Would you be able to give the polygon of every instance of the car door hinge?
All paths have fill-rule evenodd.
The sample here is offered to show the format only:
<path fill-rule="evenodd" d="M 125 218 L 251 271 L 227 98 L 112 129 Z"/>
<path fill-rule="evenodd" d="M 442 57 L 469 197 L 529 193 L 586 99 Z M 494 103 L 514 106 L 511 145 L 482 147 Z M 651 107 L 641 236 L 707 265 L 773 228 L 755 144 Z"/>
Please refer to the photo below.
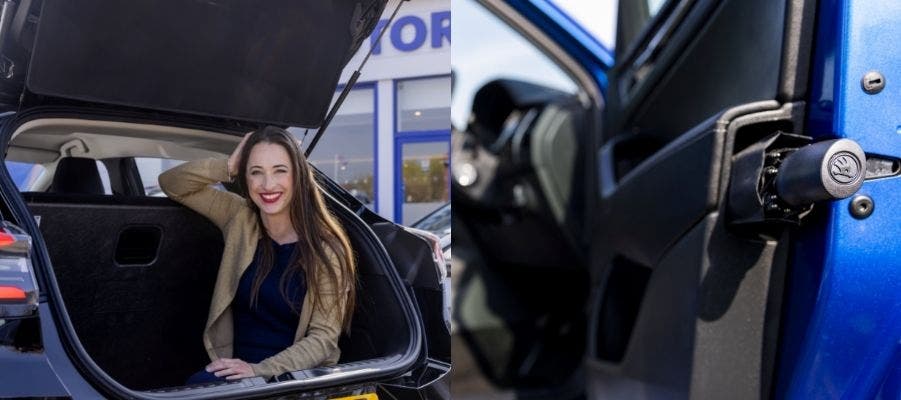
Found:
<path fill-rule="evenodd" d="M 809 137 L 783 132 L 777 132 L 749 146 L 733 156 L 727 203 L 727 214 L 730 225 L 780 224 L 785 223 L 798 224 L 803 217 L 808 214 L 817 202 L 837 200 L 849 197 L 858 191 L 867 176 L 867 159 L 861 147 L 854 141 L 847 139 L 835 139 L 813 143 Z"/>

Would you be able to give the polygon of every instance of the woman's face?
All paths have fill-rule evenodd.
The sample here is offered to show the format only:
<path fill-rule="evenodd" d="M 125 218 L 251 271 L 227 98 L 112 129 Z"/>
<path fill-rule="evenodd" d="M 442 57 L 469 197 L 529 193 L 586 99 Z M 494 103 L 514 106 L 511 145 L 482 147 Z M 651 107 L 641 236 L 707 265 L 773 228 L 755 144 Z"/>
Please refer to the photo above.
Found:
<path fill-rule="evenodd" d="M 247 163 L 246 176 L 247 186 L 251 199 L 257 206 L 262 214 L 274 217 L 289 217 L 289 205 L 292 199 L 293 191 L 293 173 L 291 160 L 287 151 L 281 145 L 263 142 L 252 147 Z"/>

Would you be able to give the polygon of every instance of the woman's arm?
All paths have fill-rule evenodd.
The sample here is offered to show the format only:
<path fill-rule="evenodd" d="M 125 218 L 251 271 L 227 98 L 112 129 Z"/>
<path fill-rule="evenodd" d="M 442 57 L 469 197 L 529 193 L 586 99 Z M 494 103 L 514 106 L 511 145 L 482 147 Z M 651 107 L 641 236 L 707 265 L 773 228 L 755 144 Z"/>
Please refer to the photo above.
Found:
<path fill-rule="evenodd" d="M 247 132 L 237 146 L 228 159 L 207 159 L 188 162 L 163 173 L 159 177 L 160 188 L 171 198 L 203 215 L 212 221 L 222 230 L 245 203 L 244 199 L 234 194 L 214 189 L 210 185 L 214 183 L 231 181 L 234 176 L 238 175 L 238 165 L 245 144 L 252 132 Z"/>
<path fill-rule="evenodd" d="M 226 182 L 231 180 L 228 169 L 228 159 L 207 159 L 191 161 L 171 169 L 165 172 L 159 176 L 160 187 L 166 193 L 168 197 L 184 205 L 205 216 L 217 225 L 220 229 L 224 229 L 230 220 L 245 204 L 244 199 L 236 194 L 215 189 L 210 185 L 219 182 Z"/>

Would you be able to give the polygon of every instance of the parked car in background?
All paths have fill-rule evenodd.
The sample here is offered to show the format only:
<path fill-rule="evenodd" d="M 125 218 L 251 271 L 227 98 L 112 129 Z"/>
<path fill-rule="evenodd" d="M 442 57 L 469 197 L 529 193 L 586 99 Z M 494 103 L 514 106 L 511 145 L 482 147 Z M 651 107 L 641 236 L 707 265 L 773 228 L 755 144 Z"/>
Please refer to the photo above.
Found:
<path fill-rule="evenodd" d="M 425 216 L 413 224 L 412 227 L 418 229 L 431 232 L 439 238 L 439 245 L 443 252 L 445 261 L 450 265 L 451 261 L 451 247 L 452 243 L 451 230 L 451 203 L 448 202 Z"/>
<path fill-rule="evenodd" d="M 383 0 L 328 2 L 174 2 L 89 0 L 80 2 L 30 1 L 3 3 L 0 21 L 3 76 L 0 80 L 1 146 L 9 170 L 0 173 L 0 217 L 0 398 L 134 398 L 138 399 L 205 398 L 447 398 L 450 350 L 445 268 L 436 238 L 414 233 L 380 217 L 318 170 L 315 176 L 328 205 L 350 237 L 358 265 L 357 304 L 350 333 L 340 338 L 341 358 L 338 365 L 290 372 L 267 381 L 259 376 L 218 384 L 184 386 L 186 378 L 210 362 L 201 340 L 223 244 L 220 229 L 200 215 L 162 196 L 142 172 L 143 159 L 162 165 L 209 157 L 227 158 L 246 132 L 268 125 L 321 128 L 343 67 L 376 25 L 387 3 Z"/>
<path fill-rule="evenodd" d="M 451 203 L 448 202 L 428 214 L 410 226 L 415 228 L 428 231 L 433 233 L 437 236 L 442 237 L 451 234 Z"/>
<path fill-rule="evenodd" d="M 425 216 L 413 224 L 412 228 L 430 232 L 438 238 L 438 245 L 442 252 L 448 274 L 451 274 L 452 263 L 451 208 L 451 203 L 448 202 Z M 450 303 L 450 297 L 448 297 L 448 306 Z"/>
<path fill-rule="evenodd" d="M 468 351 L 486 381 L 521 398 L 717 399 L 722 398 L 901 398 L 901 241 L 901 143 L 897 116 L 901 110 L 899 34 L 901 2 L 873 0 L 688 0 L 616 2 L 615 43 L 604 44 L 581 23 L 601 17 L 600 13 L 567 14 L 570 3 L 547 0 L 462 0 L 454 2 L 455 42 L 455 137 L 452 152 L 455 258 L 454 323 L 463 345 L 454 358 Z"/>

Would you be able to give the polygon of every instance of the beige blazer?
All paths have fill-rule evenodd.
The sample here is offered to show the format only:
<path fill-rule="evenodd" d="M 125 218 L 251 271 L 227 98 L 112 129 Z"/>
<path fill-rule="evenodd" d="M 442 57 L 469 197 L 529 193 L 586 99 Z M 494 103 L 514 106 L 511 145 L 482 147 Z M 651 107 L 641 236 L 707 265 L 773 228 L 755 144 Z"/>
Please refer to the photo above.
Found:
<path fill-rule="evenodd" d="M 241 276 L 252 261 L 261 232 L 255 212 L 248 207 L 245 199 L 235 194 L 213 188 L 210 184 L 229 181 L 226 159 L 205 159 L 185 163 L 160 175 L 159 182 L 162 189 L 170 198 L 205 216 L 218 226 L 224 235 L 224 248 L 203 338 L 204 345 L 211 360 L 233 357 L 233 319 L 231 307 Z M 344 299 L 344 294 L 337 293 L 332 282 L 319 283 L 319 300 L 324 302 L 325 307 L 318 306 L 309 294 L 304 299 L 294 344 L 279 353 L 256 364 L 251 364 L 255 374 L 267 378 L 287 372 L 326 365 L 334 365 L 341 354 L 337 344 L 340 335 L 343 309 L 336 303 Z"/>

